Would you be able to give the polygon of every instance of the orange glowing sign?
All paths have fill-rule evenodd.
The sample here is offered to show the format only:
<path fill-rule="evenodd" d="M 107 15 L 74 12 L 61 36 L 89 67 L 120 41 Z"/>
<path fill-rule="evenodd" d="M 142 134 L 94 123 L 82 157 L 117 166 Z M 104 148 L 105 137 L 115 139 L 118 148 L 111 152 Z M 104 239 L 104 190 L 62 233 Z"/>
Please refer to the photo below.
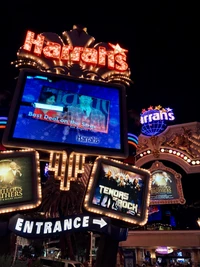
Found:
<path fill-rule="evenodd" d="M 44 34 L 39 34 L 35 37 L 35 33 L 31 31 L 27 31 L 25 41 L 22 49 L 31 52 L 37 56 L 43 56 L 48 59 L 58 60 L 66 64 L 78 64 L 80 63 L 88 65 L 102 67 L 106 67 L 111 70 L 119 71 L 120 72 L 124 72 L 128 70 L 128 65 L 126 61 L 127 58 L 125 53 L 129 51 L 121 48 L 119 44 L 114 45 L 108 42 L 108 48 L 103 46 L 93 47 L 93 48 L 78 46 L 74 46 L 71 44 L 65 44 L 61 42 L 60 43 L 46 40 Z"/>

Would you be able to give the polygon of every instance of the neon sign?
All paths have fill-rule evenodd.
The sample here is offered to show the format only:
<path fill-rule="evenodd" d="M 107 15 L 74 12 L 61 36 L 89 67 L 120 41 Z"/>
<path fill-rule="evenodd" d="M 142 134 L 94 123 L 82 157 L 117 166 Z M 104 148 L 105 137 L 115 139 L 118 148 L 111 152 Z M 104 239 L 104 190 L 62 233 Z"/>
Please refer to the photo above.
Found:
<path fill-rule="evenodd" d="M 48 59 L 60 60 L 66 63 L 76 63 L 74 64 L 81 63 L 91 65 L 95 65 L 101 67 L 107 66 L 109 69 L 118 71 L 123 72 L 128 70 L 128 65 L 126 61 L 126 55 L 125 53 L 129 51 L 120 47 L 119 44 L 114 45 L 108 42 L 109 47 L 114 50 L 107 50 L 106 47 L 100 46 L 96 49 L 97 48 L 80 47 L 82 46 L 63 45 L 56 42 L 46 41 L 44 35 L 38 34 L 35 39 L 35 33 L 31 31 L 27 31 L 26 38 L 22 49 L 30 52 L 32 51 L 35 55 L 39 56 L 43 55 Z"/>
<path fill-rule="evenodd" d="M 167 125 L 168 122 L 171 121 L 175 120 L 175 115 L 174 117 L 173 109 L 169 108 L 164 108 L 160 105 L 156 106 L 155 107 L 151 106 L 146 110 L 147 109 L 143 109 L 140 115 L 140 121 L 142 125 L 142 129 L 141 130 L 142 134 L 149 136 L 157 135 L 164 131 L 166 129 Z"/>
<path fill-rule="evenodd" d="M 155 251 L 160 254 L 169 254 L 173 252 L 173 249 L 170 247 L 166 247 L 162 246 L 164 247 L 158 247 Z"/>

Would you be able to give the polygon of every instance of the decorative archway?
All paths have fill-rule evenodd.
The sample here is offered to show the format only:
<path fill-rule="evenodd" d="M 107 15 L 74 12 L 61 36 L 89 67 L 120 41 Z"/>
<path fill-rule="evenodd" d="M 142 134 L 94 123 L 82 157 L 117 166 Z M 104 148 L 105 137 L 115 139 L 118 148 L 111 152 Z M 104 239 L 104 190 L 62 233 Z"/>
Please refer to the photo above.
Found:
<path fill-rule="evenodd" d="M 193 122 L 189 123 L 181 124 L 170 126 L 161 134 L 157 136 L 145 137 L 147 136 L 141 135 L 139 136 L 137 149 L 136 154 L 136 158 L 135 165 L 138 167 L 142 167 L 146 163 L 157 160 L 164 160 L 172 162 L 180 166 L 187 173 L 196 173 L 200 172 L 200 122 Z"/>

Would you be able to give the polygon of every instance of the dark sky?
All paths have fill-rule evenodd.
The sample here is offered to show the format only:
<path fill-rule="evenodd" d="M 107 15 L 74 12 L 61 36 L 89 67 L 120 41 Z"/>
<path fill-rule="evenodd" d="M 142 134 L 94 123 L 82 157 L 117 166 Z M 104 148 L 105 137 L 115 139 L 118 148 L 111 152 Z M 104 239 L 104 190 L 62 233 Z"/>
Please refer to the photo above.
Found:
<path fill-rule="evenodd" d="M 54 32 L 61 36 L 62 32 L 71 30 L 74 24 L 81 24 L 87 27 L 88 34 L 94 37 L 97 42 L 110 42 L 114 44 L 118 43 L 125 49 L 129 51 L 127 55 L 131 73 L 131 78 L 135 83 L 127 88 L 128 102 L 128 108 L 134 109 L 140 112 L 142 108 L 147 108 L 151 105 L 160 105 L 173 108 L 176 119 L 176 123 L 199 121 L 199 101 L 198 97 L 199 87 L 199 69 L 200 53 L 199 28 L 200 22 L 197 5 L 194 1 L 130 1 L 126 4 L 109 1 L 109 8 L 105 3 L 94 1 L 90 4 L 79 3 L 74 1 L 67 2 L 64 6 L 64 1 L 57 1 L 53 2 L 45 1 L 6 1 L 4 5 L 1 9 L 0 28 L 1 26 L 1 90 L 10 89 L 14 86 L 13 82 L 18 72 L 10 62 L 17 59 L 17 51 L 24 42 L 26 31 L 30 30 L 36 33 L 49 32 Z"/>

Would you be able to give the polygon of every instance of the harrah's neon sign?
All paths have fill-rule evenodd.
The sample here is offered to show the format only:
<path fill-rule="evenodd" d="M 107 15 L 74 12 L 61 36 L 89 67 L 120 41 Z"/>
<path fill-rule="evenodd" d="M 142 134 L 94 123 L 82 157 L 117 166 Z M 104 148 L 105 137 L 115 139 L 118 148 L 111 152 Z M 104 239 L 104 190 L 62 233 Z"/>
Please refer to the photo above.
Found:
<path fill-rule="evenodd" d="M 151 106 L 147 109 L 149 110 L 143 109 L 141 114 L 140 119 L 141 124 L 149 124 L 154 121 L 171 121 L 175 120 L 175 117 L 172 109 L 170 108 L 163 108 L 163 107 L 159 105 L 154 108 Z"/>
<path fill-rule="evenodd" d="M 27 31 L 25 41 L 22 49 L 31 52 L 38 56 L 43 56 L 49 59 L 57 60 L 62 61 L 68 63 L 81 64 L 79 63 L 90 65 L 101 67 L 107 66 L 109 69 L 121 72 L 128 70 L 128 65 L 126 61 L 126 56 L 125 52 L 129 51 L 120 47 L 119 44 L 114 45 L 110 43 L 107 44 L 114 50 L 107 50 L 104 46 L 99 46 L 97 49 L 77 46 L 67 45 L 62 45 L 58 43 L 45 40 L 45 36 L 38 34 L 35 39 L 35 33 L 31 31 Z"/>

